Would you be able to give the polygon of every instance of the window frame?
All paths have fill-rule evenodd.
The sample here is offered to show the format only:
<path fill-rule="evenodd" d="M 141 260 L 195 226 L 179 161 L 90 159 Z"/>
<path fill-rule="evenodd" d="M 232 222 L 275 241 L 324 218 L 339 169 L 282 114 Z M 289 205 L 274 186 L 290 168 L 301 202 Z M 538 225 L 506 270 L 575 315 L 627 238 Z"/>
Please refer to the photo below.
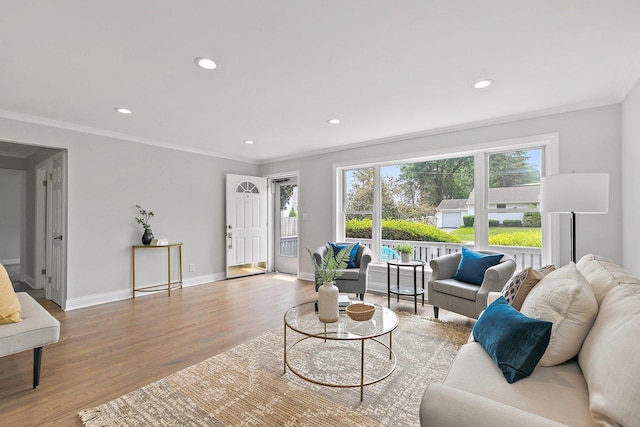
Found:
<path fill-rule="evenodd" d="M 541 176 L 559 174 L 559 134 L 553 133 L 526 137 L 494 141 L 449 149 L 434 150 L 420 153 L 407 153 L 381 159 L 373 159 L 354 162 L 335 163 L 333 167 L 334 189 L 333 223 L 334 237 L 335 241 L 344 241 L 346 233 L 345 226 L 346 183 L 345 176 L 347 170 L 361 169 L 370 167 L 374 169 L 374 199 L 373 212 L 354 212 L 372 215 L 372 241 L 371 248 L 374 254 L 374 259 L 378 260 L 381 247 L 381 202 L 382 198 L 381 169 L 384 166 L 465 156 L 474 156 L 475 220 L 475 248 L 480 249 L 488 249 L 488 217 L 490 213 L 499 209 L 489 209 L 487 204 L 488 194 L 489 155 L 509 151 L 520 151 L 538 148 L 542 149 L 541 164 Z M 542 214 L 542 262 L 546 264 L 559 264 L 559 223 L 557 215 Z M 538 211 L 538 209 L 520 209 L 524 211 Z"/>

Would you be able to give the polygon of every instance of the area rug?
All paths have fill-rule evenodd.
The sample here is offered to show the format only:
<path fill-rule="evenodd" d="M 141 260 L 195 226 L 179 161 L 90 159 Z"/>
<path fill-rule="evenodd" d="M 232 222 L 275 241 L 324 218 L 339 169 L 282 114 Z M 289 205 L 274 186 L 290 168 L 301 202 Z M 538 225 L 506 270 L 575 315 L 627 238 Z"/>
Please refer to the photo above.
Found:
<path fill-rule="evenodd" d="M 388 378 L 364 388 L 364 400 L 360 401 L 360 388 L 335 388 L 317 385 L 301 379 L 288 370 L 283 374 L 283 329 L 273 331 L 97 407 L 81 411 L 79 415 L 85 426 L 283 426 L 419 426 L 419 405 L 423 393 L 429 383 L 442 381 L 460 346 L 467 341 L 471 328 L 410 315 L 400 315 L 400 323 L 393 335 L 393 349 L 397 356 L 397 368 Z M 302 362 L 296 368 L 311 373 L 315 370 L 321 370 L 320 374 L 331 376 L 334 369 L 341 378 L 345 375 L 345 363 L 355 359 L 354 369 L 346 368 L 359 377 L 359 345 L 342 344 L 325 352 L 322 340 L 311 339 L 321 343 L 311 343 L 308 350 L 303 345 L 294 349 L 299 352 L 310 351 L 323 352 L 307 358 L 314 361 L 306 364 L 303 354 L 294 355 Z M 389 359 L 388 349 L 367 340 L 367 363 L 364 370 L 370 375 L 377 375 L 375 367 L 384 368 L 384 361 Z M 292 337 L 289 329 L 286 334 L 288 342 Z"/>

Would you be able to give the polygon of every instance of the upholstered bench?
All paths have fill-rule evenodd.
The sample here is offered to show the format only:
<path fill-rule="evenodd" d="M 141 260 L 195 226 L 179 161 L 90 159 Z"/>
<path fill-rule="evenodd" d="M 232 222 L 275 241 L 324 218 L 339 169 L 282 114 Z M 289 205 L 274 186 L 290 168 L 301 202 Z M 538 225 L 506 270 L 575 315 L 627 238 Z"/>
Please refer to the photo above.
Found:
<path fill-rule="evenodd" d="M 40 370 L 42 358 L 42 350 L 43 346 L 57 342 L 60 334 L 60 322 L 55 318 L 27 293 L 21 292 L 16 294 L 21 306 L 21 311 L 20 316 L 22 320 L 18 323 L 0 324 L 0 357 L 33 349 L 34 353 L 33 374 L 33 388 L 38 388 L 40 377 Z"/>

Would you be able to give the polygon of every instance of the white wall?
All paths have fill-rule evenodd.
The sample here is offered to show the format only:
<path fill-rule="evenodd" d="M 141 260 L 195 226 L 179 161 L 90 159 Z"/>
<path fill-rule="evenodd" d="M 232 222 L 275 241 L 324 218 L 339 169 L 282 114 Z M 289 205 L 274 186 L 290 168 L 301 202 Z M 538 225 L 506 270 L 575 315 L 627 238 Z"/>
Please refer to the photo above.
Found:
<path fill-rule="evenodd" d="M 156 214 L 151 223 L 155 236 L 184 242 L 183 265 L 196 264 L 196 272 L 184 271 L 185 283 L 196 283 L 224 277 L 225 265 L 225 242 L 224 233 L 225 219 L 224 198 L 226 173 L 256 175 L 259 167 L 252 164 L 160 148 L 89 134 L 0 118 L 0 140 L 68 149 L 68 206 L 67 308 L 89 305 L 130 296 L 131 275 L 131 245 L 140 243 L 142 228 L 133 221 L 136 214 L 135 204 L 139 204 Z"/>
<path fill-rule="evenodd" d="M 0 155 L 0 169 L 21 170 L 26 170 L 26 165 L 27 163 L 25 159 L 14 157 L 9 157 Z"/>
<path fill-rule="evenodd" d="M 196 263 L 196 272 L 185 271 L 185 282 L 194 283 L 222 277 L 225 269 L 224 226 L 224 177 L 226 173 L 264 175 L 300 170 L 299 186 L 300 248 L 315 248 L 333 237 L 333 164 L 347 162 L 426 154 L 432 151 L 539 134 L 560 133 L 560 172 L 609 172 L 611 187 L 610 209 L 608 215 L 583 215 L 578 218 L 578 257 L 592 251 L 622 263 L 621 163 L 620 105 L 604 107 L 438 134 L 381 144 L 366 148 L 357 148 L 257 166 L 252 164 L 153 147 L 110 138 L 0 118 L 0 140 L 68 149 L 68 261 L 67 306 L 75 307 L 127 297 L 130 293 L 130 245 L 138 243 L 142 231 L 134 221 L 136 202 L 157 213 L 151 223 L 156 236 L 184 242 L 184 265 Z M 560 260 L 565 264 L 569 260 L 568 218 L 561 218 L 562 243 Z M 625 102 L 625 115 L 639 115 L 637 86 Z M 639 174 L 635 165 L 626 168 L 625 182 L 632 186 Z M 301 250 L 301 276 L 312 276 L 311 264 Z M 635 150 L 626 139 L 625 158 Z M 637 146 L 638 130 L 636 122 L 632 134 Z M 626 200 L 633 196 L 633 189 L 627 191 Z M 626 235 L 633 230 L 629 225 L 624 227 Z"/>
<path fill-rule="evenodd" d="M 0 169 L 0 263 L 9 264 L 19 263 L 21 256 L 21 244 L 22 214 L 24 213 L 22 192 L 24 185 L 25 173 L 22 171 Z"/>
<path fill-rule="evenodd" d="M 622 228 L 624 232 L 622 236 L 622 244 L 623 266 L 635 275 L 640 276 L 640 245 L 637 240 L 640 235 L 640 192 L 638 188 L 640 180 L 640 79 L 628 94 L 622 104 L 622 148 L 621 152 L 622 172 Z"/>
<path fill-rule="evenodd" d="M 598 253 L 617 262 L 622 262 L 621 234 L 620 105 L 603 107 L 485 126 L 380 144 L 373 147 L 351 149 L 262 165 L 260 169 L 262 174 L 275 174 L 290 170 L 300 170 L 299 196 L 300 230 L 300 248 L 314 248 L 333 237 L 333 165 L 339 163 L 365 161 L 369 159 L 397 158 L 398 154 L 424 154 L 430 151 L 447 149 L 454 150 L 456 146 L 464 146 L 542 134 L 559 133 L 560 149 L 560 172 L 609 172 L 611 191 L 609 213 L 605 215 L 582 215 L 577 220 L 577 253 L 579 257 L 587 253 Z M 570 256 L 568 215 L 561 218 L 561 264 L 568 263 Z M 308 257 L 302 256 L 300 270 L 302 276 L 311 277 L 313 271 Z"/>

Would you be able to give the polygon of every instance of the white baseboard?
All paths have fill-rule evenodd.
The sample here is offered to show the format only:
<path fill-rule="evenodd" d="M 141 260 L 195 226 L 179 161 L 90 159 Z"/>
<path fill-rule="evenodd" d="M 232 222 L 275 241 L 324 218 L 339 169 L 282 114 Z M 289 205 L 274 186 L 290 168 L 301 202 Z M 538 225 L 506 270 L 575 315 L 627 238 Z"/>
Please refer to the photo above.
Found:
<path fill-rule="evenodd" d="M 32 277 L 28 275 L 25 275 L 24 278 L 24 282 L 28 284 L 31 288 L 36 289 L 35 279 Z"/>
<path fill-rule="evenodd" d="M 183 280 L 183 287 L 188 287 L 200 285 L 227 279 L 225 273 L 214 273 L 216 274 L 211 274 L 200 276 L 195 277 Z"/>
<path fill-rule="evenodd" d="M 64 305 L 63 310 L 68 311 L 88 307 L 102 304 L 131 298 L 131 289 L 124 290 L 120 290 L 97 294 L 76 298 L 67 298 Z"/>
<path fill-rule="evenodd" d="M 370 264 L 368 274 L 368 291 L 385 294 L 387 293 L 387 267 L 386 263 L 378 263 L 374 264 Z M 400 279 L 402 286 L 413 286 L 413 268 L 404 268 L 400 267 Z M 392 286 L 396 286 L 397 276 L 396 266 L 391 268 L 391 282 Z M 424 287 L 426 288 L 427 282 L 431 274 L 431 270 L 429 266 L 425 266 L 424 277 Z M 421 269 L 417 269 L 417 286 L 422 287 Z"/>
<path fill-rule="evenodd" d="M 20 264 L 20 258 L 16 258 L 18 259 L 8 259 L 0 260 L 0 264 L 5 265 L 11 265 Z"/>
<path fill-rule="evenodd" d="M 132 298 L 132 292 L 131 288 L 121 290 L 113 291 L 97 294 L 76 298 L 66 299 L 63 310 L 67 311 L 98 305 Z M 225 273 L 212 274 L 183 279 L 183 288 L 205 284 L 226 279 Z M 136 293 L 136 298 L 157 293 L 155 292 Z M 166 292 L 166 290 L 160 290 L 156 292 Z"/>
<path fill-rule="evenodd" d="M 315 281 L 315 277 L 313 273 L 300 272 L 298 276 L 299 279 L 302 280 L 310 281 L 314 282 Z"/>
<path fill-rule="evenodd" d="M 369 292 L 386 295 L 387 291 L 387 269 L 386 264 L 370 264 L 368 274 L 368 284 L 367 288 Z M 408 286 L 413 284 L 413 268 L 401 268 L 400 275 L 400 279 L 403 286 Z M 298 276 L 299 280 L 316 281 L 313 273 L 301 272 Z M 393 267 L 391 280 L 394 287 L 396 283 L 397 273 Z M 429 267 L 425 267 L 425 285 L 431 273 L 431 269 Z M 418 287 L 422 287 L 421 276 L 421 271 L 418 269 L 417 277 Z"/>

